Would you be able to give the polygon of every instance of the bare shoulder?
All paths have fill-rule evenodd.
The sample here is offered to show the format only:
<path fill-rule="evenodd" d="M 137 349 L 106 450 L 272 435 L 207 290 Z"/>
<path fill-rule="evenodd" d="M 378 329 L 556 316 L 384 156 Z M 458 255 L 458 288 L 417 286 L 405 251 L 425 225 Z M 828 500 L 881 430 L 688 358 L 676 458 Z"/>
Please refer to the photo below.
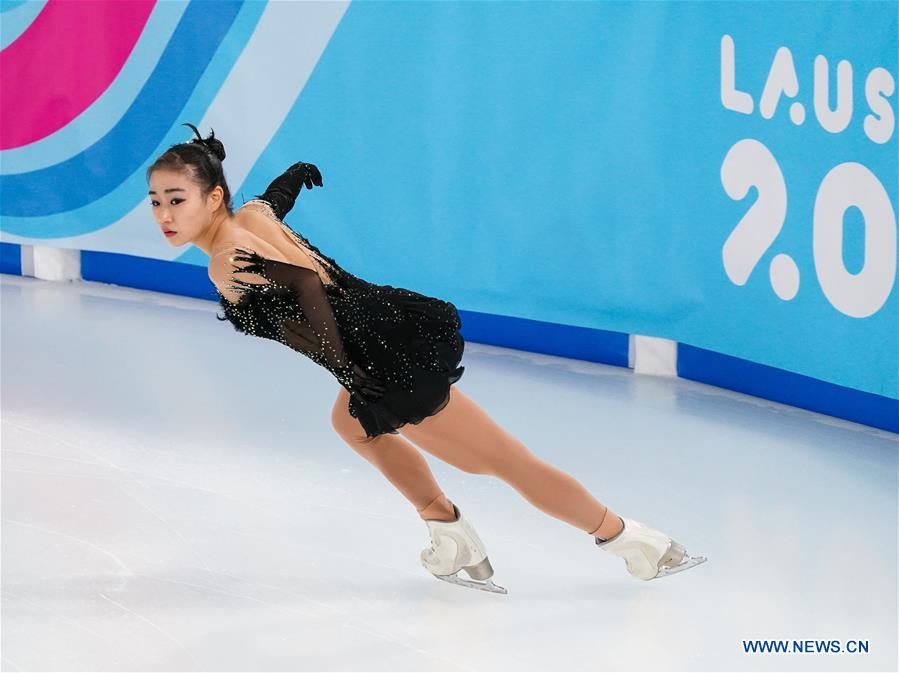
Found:
<path fill-rule="evenodd" d="M 249 272 L 241 273 L 241 269 L 249 263 L 234 258 L 242 254 L 241 250 L 251 251 L 269 259 L 284 261 L 279 252 L 275 248 L 248 232 L 238 230 L 231 233 L 226 240 L 216 244 L 216 248 L 211 253 L 208 268 L 208 276 L 217 288 L 229 301 L 235 302 L 240 298 L 240 293 L 230 289 L 232 284 L 231 273 L 241 274 L 239 279 L 244 282 L 256 284 L 265 284 L 266 280 L 254 273 Z"/>
<path fill-rule="evenodd" d="M 267 202 L 261 199 L 251 199 L 242 205 L 237 212 L 239 214 L 244 213 L 248 213 L 276 220 L 279 219 L 275 213 L 271 205 Z"/>
<path fill-rule="evenodd" d="M 267 281 L 256 273 L 239 271 L 249 262 L 234 258 L 240 255 L 239 249 L 249 250 L 269 260 L 306 268 L 317 272 L 307 253 L 283 231 L 277 223 L 260 209 L 269 205 L 263 202 L 250 201 L 235 212 L 236 225 L 223 234 L 223 238 L 216 242 L 210 256 L 208 275 L 221 294 L 231 301 L 237 301 L 239 295 L 229 288 L 232 284 L 231 274 L 239 274 L 238 279 L 248 283 L 263 284 Z"/>

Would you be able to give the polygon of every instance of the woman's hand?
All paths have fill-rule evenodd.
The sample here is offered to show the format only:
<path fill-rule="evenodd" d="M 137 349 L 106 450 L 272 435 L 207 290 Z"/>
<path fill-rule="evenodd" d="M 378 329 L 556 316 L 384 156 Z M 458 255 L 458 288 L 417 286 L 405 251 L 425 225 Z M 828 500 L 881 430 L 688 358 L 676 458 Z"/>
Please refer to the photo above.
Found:
<path fill-rule="evenodd" d="M 321 187 L 323 186 L 323 182 L 321 174 L 319 170 L 315 165 L 310 163 L 298 162 L 286 170 L 294 177 L 299 177 L 301 182 L 305 185 L 307 189 L 311 190 L 314 185 Z"/>
<path fill-rule="evenodd" d="M 304 184 L 310 191 L 314 185 L 323 186 L 322 176 L 319 170 L 315 165 L 303 162 L 298 162 L 287 169 L 270 183 L 264 193 L 255 197 L 270 204 L 277 219 L 282 220 L 293 207 L 298 196 Z"/>
<path fill-rule="evenodd" d="M 373 376 L 364 370 L 354 362 L 351 366 L 351 384 L 348 391 L 356 394 L 364 404 L 374 401 L 382 397 L 386 390 L 382 381 L 378 378 Z"/>

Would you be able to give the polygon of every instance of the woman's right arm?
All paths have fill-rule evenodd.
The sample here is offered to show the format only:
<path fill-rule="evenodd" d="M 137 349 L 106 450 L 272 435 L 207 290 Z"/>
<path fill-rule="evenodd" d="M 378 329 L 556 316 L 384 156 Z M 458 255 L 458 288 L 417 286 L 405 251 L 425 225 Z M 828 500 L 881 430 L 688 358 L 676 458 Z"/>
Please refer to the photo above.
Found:
<path fill-rule="evenodd" d="M 303 320 L 285 319 L 278 325 L 278 340 L 330 370 L 344 387 L 358 396 L 363 403 L 379 398 L 385 391 L 384 383 L 349 360 L 341 334 L 326 292 L 317 273 L 314 269 L 264 257 L 252 250 L 236 247 L 219 253 L 212 258 L 209 268 L 210 278 L 229 301 L 238 302 L 246 291 L 253 294 L 252 300 L 260 299 L 260 295 L 268 295 L 270 300 L 283 292 L 302 310 Z M 271 316 L 257 315 L 255 326 L 269 321 Z M 273 284 L 260 292 L 260 285 Z M 233 278 L 231 274 L 238 274 L 247 278 Z M 228 287 L 229 280 L 234 286 Z"/>

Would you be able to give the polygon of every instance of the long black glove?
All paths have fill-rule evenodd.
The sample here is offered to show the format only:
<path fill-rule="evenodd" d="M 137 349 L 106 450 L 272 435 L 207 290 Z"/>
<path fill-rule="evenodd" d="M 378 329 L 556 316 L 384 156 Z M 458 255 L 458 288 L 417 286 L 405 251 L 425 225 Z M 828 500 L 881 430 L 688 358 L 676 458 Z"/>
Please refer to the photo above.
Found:
<path fill-rule="evenodd" d="M 290 167 L 283 173 L 272 181 L 264 193 L 255 197 L 270 203 L 278 219 L 283 220 L 284 216 L 292 209 L 304 184 L 310 190 L 316 185 L 322 188 L 323 184 L 322 176 L 318 168 L 311 163 L 298 162 Z"/>
<path fill-rule="evenodd" d="M 282 325 L 284 338 L 288 345 L 331 371 L 348 391 L 355 394 L 364 404 L 380 398 L 386 390 L 382 381 L 351 361 L 346 354 L 337 323 L 325 290 L 317 273 L 311 269 L 269 259 L 244 248 L 235 248 L 240 254 L 231 255 L 232 262 L 250 262 L 233 273 L 254 273 L 273 283 L 290 288 L 305 317 L 305 321 L 285 320 Z M 249 291 L 260 291 L 264 285 L 234 279 L 237 284 Z"/>

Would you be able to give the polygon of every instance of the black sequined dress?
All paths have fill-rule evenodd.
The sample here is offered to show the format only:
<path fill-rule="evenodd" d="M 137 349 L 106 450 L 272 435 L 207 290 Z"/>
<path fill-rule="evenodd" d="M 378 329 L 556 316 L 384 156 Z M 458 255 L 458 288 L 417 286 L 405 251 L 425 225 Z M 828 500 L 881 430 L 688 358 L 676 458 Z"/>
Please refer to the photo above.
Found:
<path fill-rule="evenodd" d="M 243 205 L 261 212 L 279 224 L 325 273 L 330 282 L 322 282 L 320 275 L 308 268 L 267 259 L 245 248 L 235 248 L 238 258 L 255 263 L 231 274 L 241 298 L 235 303 L 216 291 L 225 317 L 239 332 L 278 341 L 298 351 L 329 370 L 351 394 L 347 411 L 360 422 L 368 437 L 393 432 L 407 423 L 417 423 L 441 410 L 449 401 L 449 386 L 459 380 L 465 368 L 459 365 L 464 349 L 460 318 L 454 304 L 398 287 L 370 283 L 349 273 L 281 220 L 267 201 L 254 199 Z M 385 392 L 375 399 L 360 392 L 351 372 L 362 370 L 383 384 Z M 236 274 L 254 276 L 252 283 L 237 279 Z"/>

